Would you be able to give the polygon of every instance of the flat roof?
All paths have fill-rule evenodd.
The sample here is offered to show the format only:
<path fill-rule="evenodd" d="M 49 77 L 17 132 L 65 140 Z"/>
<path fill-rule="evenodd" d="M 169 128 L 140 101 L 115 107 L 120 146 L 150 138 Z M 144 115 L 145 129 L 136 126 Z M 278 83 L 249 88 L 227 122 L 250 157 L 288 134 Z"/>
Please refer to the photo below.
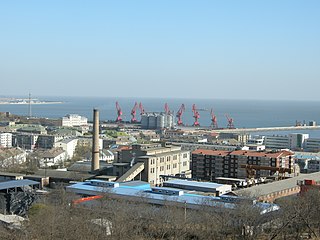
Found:
<path fill-rule="evenodd" d="M 199 188 L 208 188 L 215 189 L 225 185 L 226 184 L 222 184 L 210 182 L 201 182 L 195 181 L 183 180 L 175 179 L 173 180 L 169 180 L 164 182 L 164 184 L 167 183 L 172 184 L 185 186 Z"/>
<path fill-rule="evenodd" d="M 234 191 L 236 194 L 241 195 L 245 195 L 248 193 L 252 193 L 250 194 L 261 196 L 268 195 L 268 194 L 295 187 L 297 186 L 297 181 L 302 180 L 300 181 L 307 179 L 313 180 L 320 181 L 320 172 L 316 172 L 316 173 L 305 174 L 301 174 L 298 176 L 287 179 L 282 180 L 269 183 L 265 184 L 256 185 L 252 187 L 244 189 Z"/>
<path fill-rule="evenodd" d="M 169 195 L 153 192 L 149 183 L 140 181 L 134 181 L 122 183 L 119 183 L 119 187 L 103 187 L 92 185 L 90 181 L 80 182 L 66 187 L 67 191 L 74 192 L 79 194 L 92 195 L 100 195 L 104 193 L 112 195 L 116 197 L 120 197 L 128 199 L 134 199 L 138 201 L 145 199 L 148 203 L 157 204 L 161 205 L 170 202 L 172 203 L 185 204 L 190 208 L 203 205 L 208 206 L 215 207 L 222 206 L 228 208 L 235 208 L 236 203 L 227 201 L 224 199 L 229 197 L 228 196 L 222 197 L 224 198 L 219 197 L 202 195 L 193 193 L 188 193 L 183 190 L 184 194 L 180 196 L 174 195 Z M 256 204 L 263 209 L 261 214 L 265 212 L 277 210 L 280 208 L 275 204 L 261 203 L 257 202 Z M 241 199 L 241 198 L 234 196 L 233 199 Z M 172 188 L 176 190 L 180 190 L 181 189 Z M 108 182 L 106 181 L 100 181 L 103 182 Z"/>
<path fill-rule="evenodd" d="M 15 180 L 3 182 L 0 182 L 0 190 L 8 189 L 10 188 L 21 187 L 33 185 L 37 185 L 40 183 L 38 182 L 26 179 L 22 179 L 24 180 Z"/>
<path fill-rule="evenodd" d="M 15 177 L 20 176 L 26 176 L 24 174 L 18 173 L 3 172 L 0 172 L 0 176 L 17 176 Z"/>

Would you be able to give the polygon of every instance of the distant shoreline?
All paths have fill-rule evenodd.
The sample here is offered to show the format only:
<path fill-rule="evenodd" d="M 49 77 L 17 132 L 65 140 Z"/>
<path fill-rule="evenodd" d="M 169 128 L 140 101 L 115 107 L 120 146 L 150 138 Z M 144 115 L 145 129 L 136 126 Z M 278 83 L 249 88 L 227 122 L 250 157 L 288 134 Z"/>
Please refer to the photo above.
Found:
<path fill-rule="evenodd" d="M 54 104 L 62 104 L 64 103 L 60 101 L 46 102 L 48 101 L 34 102 L 31 101 L 30 104 L 35 105 L 39 105 Z M 27 105 L 30 103 L 28 102 L 0 102 L 0 105 Z"/>

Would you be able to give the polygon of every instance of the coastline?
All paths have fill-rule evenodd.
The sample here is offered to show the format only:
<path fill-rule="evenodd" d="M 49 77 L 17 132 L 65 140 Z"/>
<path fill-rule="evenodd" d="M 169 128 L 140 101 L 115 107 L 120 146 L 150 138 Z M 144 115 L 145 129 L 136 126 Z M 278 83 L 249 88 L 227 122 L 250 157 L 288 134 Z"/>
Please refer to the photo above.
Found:
<path fill-rule="evenodd" d="M 40 105 L 55 104 L 63 104 L 64 102 L 59 101 L 56 101 L 52 102 L 30 102 L 32 103 L 26 102 L 0 102 L 0 105 L 26 105 L 30 104 L 35 105 Z"/>

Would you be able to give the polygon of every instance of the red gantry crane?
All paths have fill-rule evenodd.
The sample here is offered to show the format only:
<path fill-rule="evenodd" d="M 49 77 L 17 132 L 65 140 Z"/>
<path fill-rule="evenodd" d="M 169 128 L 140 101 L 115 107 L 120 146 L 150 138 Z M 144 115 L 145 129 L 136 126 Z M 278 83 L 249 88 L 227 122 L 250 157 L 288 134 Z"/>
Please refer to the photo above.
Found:
<path fill-rule="evenodd" d="M 192 107 L 194 121 L 193 126 L 200 126 L 200 124 L 198 120 L 200 117 L 200 115 L 197 109 L 195 104 L 193 104 Z"/>
<path fill-rule="evenodd" d="M 145 110 L 141 102 L 139 103 L 140 115 L 143 115 L 145 112 Z"/>
<path fill-rule="evenodd" d="M 227 128 L 232 129 L 236 128 L 234 126 L 234 122 L 233 118 L 230 118 L 229 115 L 226 114 L 226 116 L 228 123 Z"/>
<path fill-rule="evenodd" d="M 171 112 L 169 108 L 169 106 L 166 102 L 164 108 L 166 114 L 171 114 Z"/>
<path fill-rule="evenodd" d="M 122 116 L 121 118 L 122 114 L 122 111 L 120 106 L 118 102 L 116 102 L 117 116 L 116 122 L 121 122 L 122 120 Z"/>
<path fill-rule="evenodd" d="M 213 128 L 216 129 L 218 128 L 217 119 L 216 115 L 214 113 L 212 107 L 211 110 L 211 119 L 212 123 L 211 123 Z"/>
<path fill-rule="evenodd" d="M 136 101 L 135 104 L 131 111 L 131 117 L 132 115 L 131 122 L 132 123 L 136 123 L 137 121 L 136 116 L 136 112 L 138 107 L 138 103 Z"/>
<path fill-rule="evenodd" d="M 177 124 L 179 125 L 177 126 L 182 126 L 183 124 L 182 120 L 182 116 L 185 111 L 185 106 L 186 105 L 182 104 L 179 109 L 176 115 L 176 116 L 178 119 Z"/>

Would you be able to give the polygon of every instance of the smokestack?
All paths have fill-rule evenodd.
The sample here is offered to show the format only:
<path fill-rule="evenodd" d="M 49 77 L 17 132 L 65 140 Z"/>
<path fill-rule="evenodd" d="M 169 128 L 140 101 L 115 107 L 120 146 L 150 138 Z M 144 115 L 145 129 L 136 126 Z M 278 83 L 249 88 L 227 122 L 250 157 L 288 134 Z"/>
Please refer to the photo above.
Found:
<path fill-rule="evenodd" d="M 99 111 L 96 109 L 94 109 L 93 112 L 93 126 L 92 151 L 92 160 L 91 171 L 93 172 L 99 169 Z"/>

